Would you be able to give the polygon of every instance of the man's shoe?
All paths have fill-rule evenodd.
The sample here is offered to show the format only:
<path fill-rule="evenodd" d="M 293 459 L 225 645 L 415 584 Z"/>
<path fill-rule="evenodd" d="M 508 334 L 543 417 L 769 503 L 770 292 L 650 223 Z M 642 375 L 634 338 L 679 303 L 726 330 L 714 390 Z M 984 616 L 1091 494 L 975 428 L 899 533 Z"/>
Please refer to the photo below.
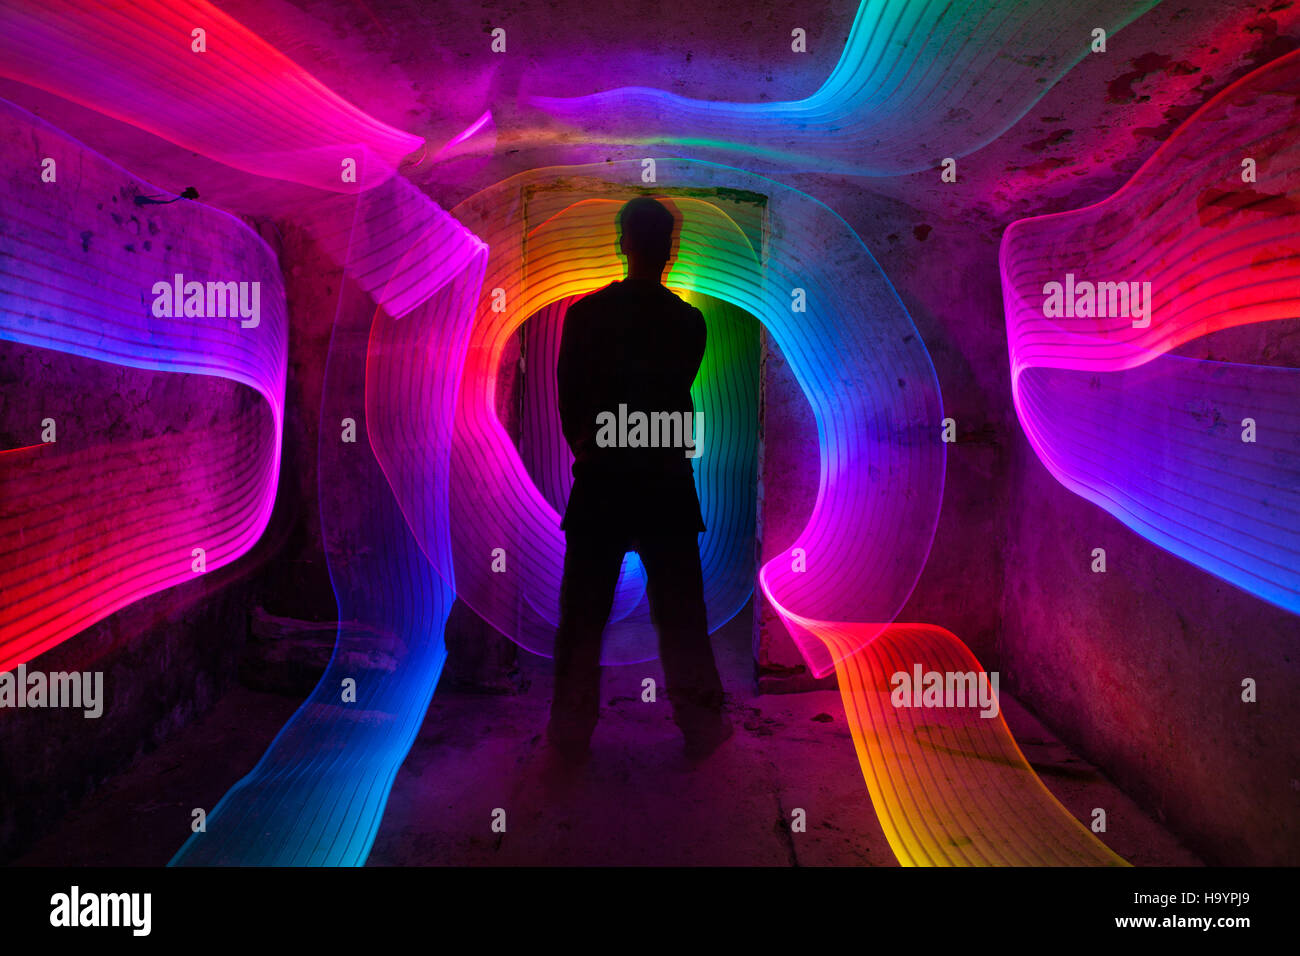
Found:
<path fill-rule="evenodd" d="M 728 718 L 721 716 L 717 721 L 711 724 L 706 729 L 692 732 L 686 736 L 685 749 L 687 759 L 693 761 L 703 760 L 717 750 L 734 732 L 733 726 Z"/>
<path fill-rule="evenodd" d="M 552 727 L 548 727 L 546 738 L 549 750 L 560 762 L 572 766 L 576 766 L 585 762 L 590 756 L 589 740 L 558 732 Z"/>

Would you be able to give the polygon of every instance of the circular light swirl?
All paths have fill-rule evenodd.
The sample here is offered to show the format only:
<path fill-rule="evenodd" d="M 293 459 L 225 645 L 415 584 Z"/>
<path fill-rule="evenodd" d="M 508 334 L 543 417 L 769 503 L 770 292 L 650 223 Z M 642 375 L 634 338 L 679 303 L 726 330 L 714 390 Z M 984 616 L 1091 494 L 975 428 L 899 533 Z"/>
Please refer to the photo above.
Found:
<path fill-rule="evenodd" d="M 761 259 L 732 219 L 692 196 L 678 201 L 683 217 L 678 251 L 666 283 L 728 301 L 759 319 L 789 362 L 816 417 L 821 449 L 819 493 L 810 520 L 790 549 L 803 548 L 807 572 L 796 570 L 789 550 L 763 567 L 759 581 L 814 670 L 826 674 L 836 659 L 814 632 L 819 628 L 847 628 L 861 647 L 895 616 L 912 589 L 929 552 L 942 493 L 944 449 L 938 438 L 941 405 L 933 366 L 895 292 L 852 230 L 828 208 L 799 192 L 758 176 L 710 164 L 660 159 L 659 185 L 695 189 L 743 189 L 766 197 Z M 543 654 L 552 646 L 563 554 L 557 513 L 537 488 L 496 414 L 496 372 L 508 338 L 525 319 L 551 303 L 622 276 L 615 250 L 614 203 L 641 190 L 616 183 L 639 179 L 639 162 L 529 171 L 484 191 L 452 210 L 491 250 L 467 354 L 451 459 L 452 568 L 443 565 L 424 519 L 424 490 L 439 483 L 427 456 L 405 456 L 372 435 L 375 451 L 418 538 L 441 574 L 455 581 L 458 595 L 504 634 Z M 606 633 L 605 662 L 643 659 L 652 653 L 654 635 L 646 615 L 630 612 L 611 622 Z M 641 584 L 625 573 L 618 600 L 621 613 L 640 600 Z M 506 573 L 492 571 L 493 550 L 506 553 Z M 506 312 L 493 312 L 496 288 L 504 291 Z M 851 652 L 842 634 L 837 653 Z"/>

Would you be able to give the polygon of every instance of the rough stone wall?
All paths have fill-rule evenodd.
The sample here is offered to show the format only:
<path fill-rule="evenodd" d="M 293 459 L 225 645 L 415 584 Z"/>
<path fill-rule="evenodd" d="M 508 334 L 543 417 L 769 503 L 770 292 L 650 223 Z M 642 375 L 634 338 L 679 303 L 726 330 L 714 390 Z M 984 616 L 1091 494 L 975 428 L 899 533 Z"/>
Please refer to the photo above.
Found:
<path fill-rule="evenodd" d="M 151 595 L 110 616 L 27 663 L 28 672 L 103 671 L 103 714 L 93 719 L 74 709 L 0 709 L 0 861 L 12 858 L 102 782 L 208 710 L 233 681 L 245 635 L 252 584 L 248 571 L 265 558 L 260 546 L 240 560 L 177 588 Z M 178 429 L 200 428 L 223 409 L 232 413 L 262 400 L 242 385 L 214 377 L 154 373 L 11 343 L 0 343 L 0 448 L 22 447 L 39 440 L 40 420 L 51 416 L 58 424 L 60 441 L 75 442 L 80 437 L 128 442 Z M 93 476 L 87 476 L 86 496 L 96 494 Z M 5 502 L 3 508 L 21 507 L 21 502 Z"/>
<path fill-rule="evenodd" d="M 1099 507 L 1067 490 L 1045 469 L 1021 434 L 1015 435 L 1009 472 L 1011 506 L 1006 515 L 1006 572 L 1001 639 L 1005 686 L 1037 712 L 1087 759 L 1094 762 L 1211 863 L 1241 865 L 1292 865 L 1300 855 L 1300 703 L 1293 691 L 1300 685 L 1299 618 L 1215 577 L 1140 537 Z M 1300 322 L 1290 321 L 1230 330 L 1188 344 L 1179 354 L 1294 367 L 1300 362 Z M 1256 680 L 1259 701 L 1248 704 L 1241 699 L 1243 678 Z M 1107 572 L 1092 573 L 1092 548 L 1105 548 Z"/>

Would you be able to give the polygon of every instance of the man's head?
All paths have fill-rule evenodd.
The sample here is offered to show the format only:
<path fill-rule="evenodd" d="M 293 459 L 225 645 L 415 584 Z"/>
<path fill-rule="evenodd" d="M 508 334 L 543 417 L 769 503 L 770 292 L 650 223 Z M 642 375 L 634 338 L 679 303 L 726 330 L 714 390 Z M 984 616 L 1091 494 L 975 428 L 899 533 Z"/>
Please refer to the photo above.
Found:
<path fill-rule="evenodd" d="M 627 258 L 630 271 L 645 271 L 661 273 L 671 254 L 673 235 L 676 222 L 673 213 L 661 203 L 649 197 L 639 197 L 626 203 L 620 211 L 618 220 L 620 236 L 619 248 Z"/>

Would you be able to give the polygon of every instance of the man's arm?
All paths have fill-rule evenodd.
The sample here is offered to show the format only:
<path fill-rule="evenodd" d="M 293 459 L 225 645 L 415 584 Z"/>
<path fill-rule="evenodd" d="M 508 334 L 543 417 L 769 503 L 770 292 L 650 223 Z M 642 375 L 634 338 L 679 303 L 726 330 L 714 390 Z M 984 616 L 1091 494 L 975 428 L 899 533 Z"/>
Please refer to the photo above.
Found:
<path fill-rule="evenodd" d="M 556 372 L 557 380 L 558 405 L 564 436 L 575 456 L 584 430 L 585 404 L 583 400 L 583 389 L 590 386 L 590 377 L 585 366 L 587 353 L 584 310 L 580 308 L 581 302 L 576 302 L 567 309 L 564 317 Z"/>
<path fill-rule="evenodd" d="M 691 316 L 689 346 L 688 354 L 690 358 L 689 377 L 687 384 L 688 389 L 698 374 L 706 347 L 707 327 L 702 313 L 698 308 L 691 306 Z"/>

